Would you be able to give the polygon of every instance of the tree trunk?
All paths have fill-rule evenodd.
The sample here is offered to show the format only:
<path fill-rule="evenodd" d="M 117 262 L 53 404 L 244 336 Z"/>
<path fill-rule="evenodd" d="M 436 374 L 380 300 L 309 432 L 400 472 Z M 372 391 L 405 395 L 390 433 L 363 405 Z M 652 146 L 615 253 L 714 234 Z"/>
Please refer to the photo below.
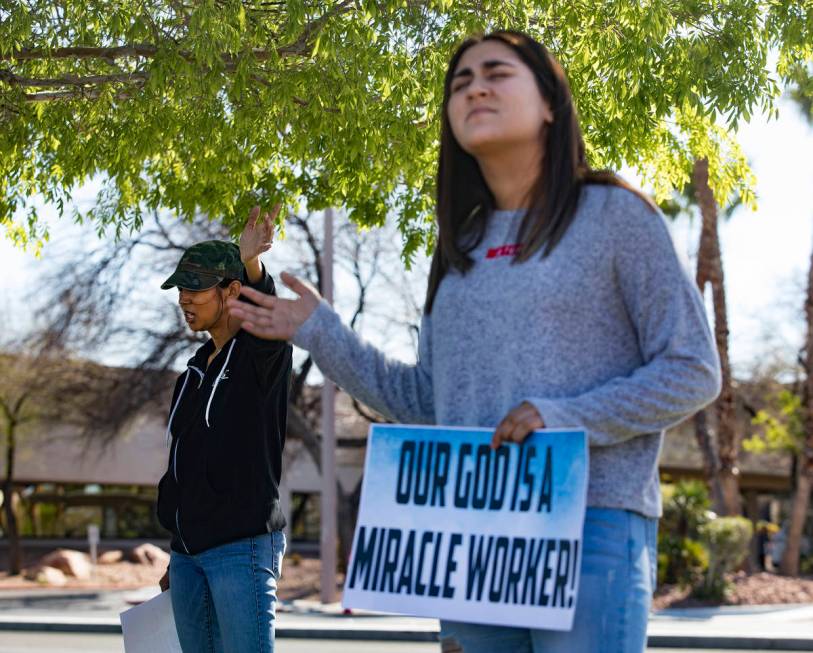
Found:
<path fill-rule="evenodd" d="M 707 283 L 711 285 L 714 314 L 714 335 L 720 359 L 722 375 L 722 391 L 715 404 L 715 412 L 717 420 L 717 460 L 706 461 L 707 468 L 715 471 L 711 482 L 713 492 L 719 485 L 719 495 L 714 510 L 723 515 L 741 515 L 741 499 L 739 489 L 738 457 L 740 442 L 736 426 L 735 403 L 728 350 L 729 333 L 723 271 L 718 230 L 718 207 L 708 182 L 708 160 L 699 158 L 694 164 L 693 177 L 697 203 L 701 211 L 702 226 L 698 256 L 696 281 L 702 293 Z M 695 432 L 699 442 L 704 434 Z"/>
<path fill-rule="evenodd" d="M 780 564 L 780 572 L 785 575 L 794 576 L 798 575 L 799 571 L 800 543 L 808 508 L 811 488 L 810 474 L 805 473 L 804 467 L 800 465 L 800 469 L 797 479 L 797 486 L 793 496 L 786 542 Z"/>
<path fill-rule="evenodd" d="M 702 410 L 697 412 L 694 417 L 695 437 L 698 445 L 703 455 L 705 478 L 710 487 L 712 503 L 716 508 L 723 505 L 723 491 L 719 473 L 720 469 L 719 459 L 708 426 L 707 412 Z"/>
<path fill-rule="evenodd" d="M 787 575 L 798 575 L 799 565 L 800 542 L 806 520 L 813 477 L 813 253 L 810 262 L 807 294 L 805 304 L 806 326 L 807 328 L 804 363 L 806 379 L 803 395 L 804 420 L 806 431 L 805 447 L 797 463 L 796 487 L 793 497 L 785 549 L 780 564 L 780 572 Z"/>
<path fill-rule="evenodd" d="M 363 476 L 351 492 L 346 493 L 337 481 L 338 517 L 337 527 L 339 544 L 339 568 L 345 571 L 350 558 L 358 513 Z"/>
<path fill-rule="evenodd" d="M 360 498 L 362 482 L 361 478 L 352 492 L 346 493 L 337 479 L 337 528 L 339 556 L 338 563 L 340 569 L 344 569 L 349 561 L 353 540 Z M 321 475 L 321 435 L 308 425 L 307 421 L 299 409 L 290 404 L 288 415 L 288 433 L 302 441 L 305 448 Z"/>
<path fill-rule="evenodd" d="M 15 425 L 11 421 L 8 426 L 6 456 L 6 473 L 3 484 L 3 504 L 7 538 L 8 542 L 8 575 L 15 575 L 20 573 L 22 565 L 22 557 L 17 520 L 14 510 L 14 487 L 13 483 L 16 442 Z"/>

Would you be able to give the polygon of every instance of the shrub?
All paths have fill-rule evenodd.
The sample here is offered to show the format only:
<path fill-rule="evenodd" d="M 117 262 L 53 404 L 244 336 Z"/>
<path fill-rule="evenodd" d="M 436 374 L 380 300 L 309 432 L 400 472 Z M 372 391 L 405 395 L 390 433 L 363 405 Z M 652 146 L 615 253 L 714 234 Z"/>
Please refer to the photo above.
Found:
<path fill-rule="evenodd" d="M 663 533 L 658 536 L 658 584 L 678 584 L 682 587 L 693 587 L 703 580 L 703 575 L 708 566 L 708 554 L 700 542 L 687 538 L 679 538 L 672 535 Z"/>
<path fill-rule="evenodd" d="M 713 517 L 713 513 L 709 512 L 710 502 L 706 485 L 702 481 L 694 480 L 683 480 L 673 485 L 667 484 L 662 485 L 663 515 L 660 524 L 661 530 L 677 537 L 684 538 L 698 539 L 700 527 Z"/>
<path fill-rule="evenodd" d="M 702 481 L 688 480 L 672 484 L 662 484 L 663 514 L 659 527 L 658 546 L 658 584 L 676 583 L 682 586 L 694 586 L 702 580 L 704 572 L 708 566 L 708 555 L 699 540 L 698 529 L 714 515 L 709 512 L 709 500 L 707 488 Z"/>
<path fill-rule="evenodd" d="M 697 587 L 695 595 L 719 600 L 723 600 L 727 587 L 726 574 L 732 572 L 741 564 L 748 552 L 751 538 L 753 534 L 753 526 L 750 520 L 743 517 L 718 517 L 701 526 L 699 530 L 702 541 L 708 551 L 709 557 L 709 563 L 703 584 Z"/>

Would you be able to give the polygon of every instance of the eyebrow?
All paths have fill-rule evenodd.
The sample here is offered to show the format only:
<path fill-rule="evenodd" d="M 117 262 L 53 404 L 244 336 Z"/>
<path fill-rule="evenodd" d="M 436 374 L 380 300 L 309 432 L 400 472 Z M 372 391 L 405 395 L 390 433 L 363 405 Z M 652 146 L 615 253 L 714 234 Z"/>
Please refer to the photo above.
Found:
<path fill-rule="evenodd" d="M 504 60 L 488 60 L 482 63 L 482 67 L 487 70 L 503 65 L 513 67 L 515 67 L 514 64 Z M 453 79 L 463 76 L 469 76 L 473 75 L 471 68 L 467 67 L 453 74 Z"/>

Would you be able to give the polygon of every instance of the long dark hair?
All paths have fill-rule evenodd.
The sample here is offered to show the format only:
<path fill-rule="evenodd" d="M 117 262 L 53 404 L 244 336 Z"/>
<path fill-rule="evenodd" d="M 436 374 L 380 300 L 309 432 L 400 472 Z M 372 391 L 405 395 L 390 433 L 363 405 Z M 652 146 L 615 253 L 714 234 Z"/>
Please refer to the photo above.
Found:
<path fill-rule="evenodd" d="M 524 33 L 505 30 L 467 39 L 458 48 L 451 59 L 445 76 L 436 198 L 437 204 L 438 239 L 432 262 L 424 311 L 430 313 L 440 283 L 448 270 L 453 267 L 464 274 L 475 263 L 469 254 L 482 241 L 489 215 L 495 208 L 495 201 L 475 158 L 463 150 L 453 134 L 448 115 L 452 78 L 461 57 L 473 45 L 490 40 L 501 42 L 514 50 L 535 76 L 540 92 L 550 105 L 555 121 L 545 130 L 543 139 L 544 165 L 530 192 L 530 204 L 520 225 L 518 239 L 521 246 L 514 258 L 515 263 L 525 262 L 541 249 L 543 257 L 548 256 L 564 235 L 575 214 L 583 186 L 589 183 L 620 186 L 634 193 L 655 210 L 653 202 L 610 171 L 592 170 L 586 162 L 584 141 L 566 75 L 561 67 L 545 47 Z"/>

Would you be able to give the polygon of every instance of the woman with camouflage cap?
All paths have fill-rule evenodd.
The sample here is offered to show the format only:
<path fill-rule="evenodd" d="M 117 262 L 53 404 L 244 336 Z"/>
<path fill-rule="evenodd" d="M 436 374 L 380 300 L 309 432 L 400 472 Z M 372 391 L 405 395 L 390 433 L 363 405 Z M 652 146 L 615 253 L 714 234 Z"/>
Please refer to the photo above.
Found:
<path fill-rule="evenodd" d="M 210 339 L 198 349 L 175 384 L 167 428 L 167 442 L 170 448 L 168 468 L 159 484 L 158 511 L 159 522 L 172 533 L 170 566 L 161 587 L 169 586 L 178 635 L 183 651 L 273 652 L 276 591 L 285 545 L 285 520 L 278 501 L 291 364 L 291 346 L 280 340 L 261 340 L 244 331 L 227 306 L 227 299 L 238 297 L 244 283 L 267 296 L 275 293 L 274 284 L 258 257 L 271 246 L 277 209 L 260 217 L 259 207 L 254 207 L 238 244 L 222 241 L 206 241 L 190 247 L 162 288 L 178 287 L 180 308 L 189 327 L 196 332 L 208 331 Z"/>

